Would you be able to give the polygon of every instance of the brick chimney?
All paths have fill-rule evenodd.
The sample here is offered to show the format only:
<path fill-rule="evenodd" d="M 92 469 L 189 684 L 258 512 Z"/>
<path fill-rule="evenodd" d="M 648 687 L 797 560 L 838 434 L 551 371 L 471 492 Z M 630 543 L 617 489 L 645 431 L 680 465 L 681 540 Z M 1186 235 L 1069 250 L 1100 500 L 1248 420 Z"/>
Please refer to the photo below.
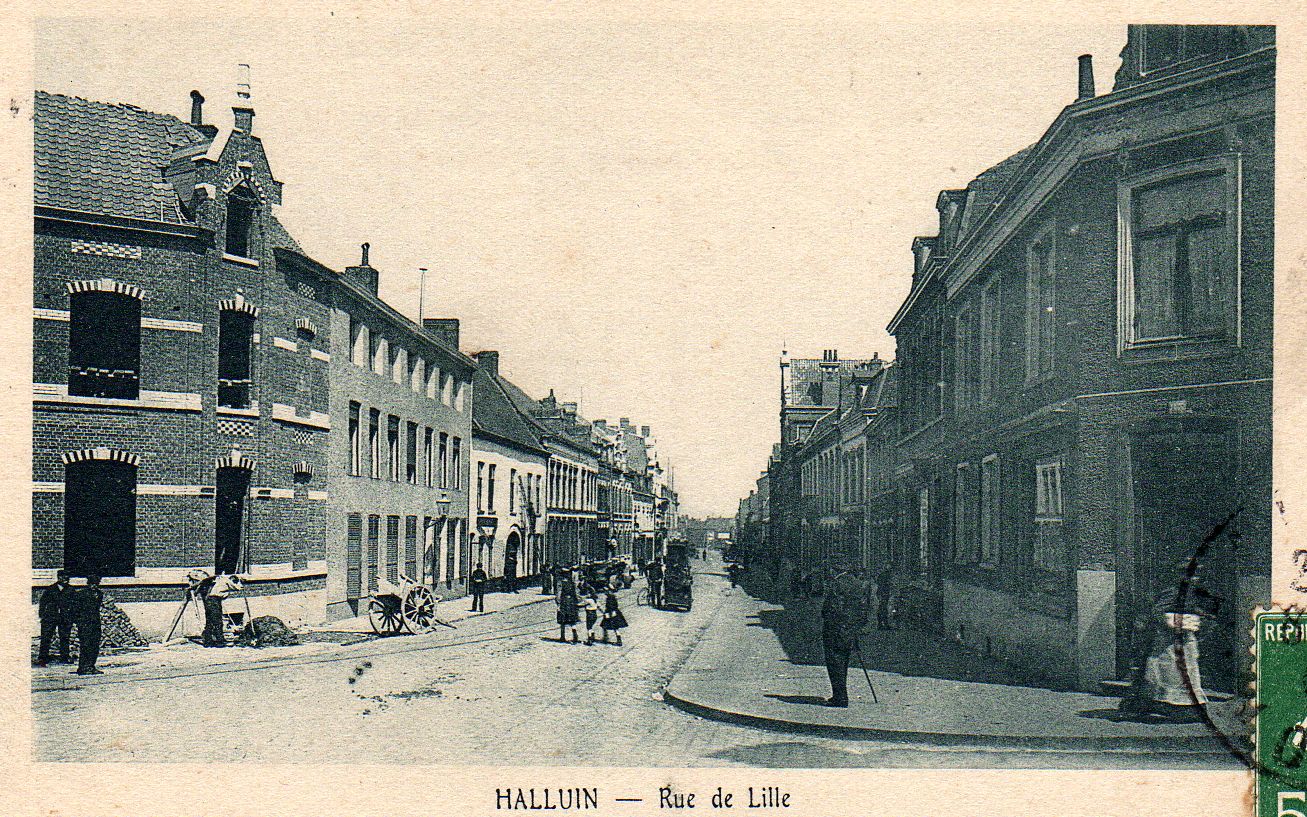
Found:
<path fill-rule="evenodd" d="M 1095 82 L 1093 71 L 1093 56 L 1086 54 L 1078 57 L 1078 91 L 1077 102 L 1094 98 L 1096 94 Z"/>
<path fill-rule="evenodd" d="M 344 274 L 346 278 L 351 280 L 373 295 L 377 295 L 379 283 L 379 272 L 369 264 L 369 244 L 365 242 L 361 246 L 361 259 L 360 264 L 346 267 Z"/>
<path fill-rule="evenodd" d="M 487 350 L 476 353 L 474 356 L 480 368 L 492 377 L 497 379 L 499 375 L 499 351 Z"/>
<path fill-rule="evenodd" d="M 648 439 L 651 435 L 651 427 L 647 425 L 642 425 L 640 431 L 640 436 Z"/>
<path fill-rule="evenodd" d="M 423 323 L 424 330 L 450 348 L 455 350 L 459 349 L 460 321 L 456 318 L 424 318 Z"/>
<path fill-rule="evenodd" d="M 205 99 L 201 93 L 197 90 L 190 91 L 191 106 L 190 123 L 192 127 L 199 131 L 211 140 L 217 134 L 218 128 L 213 125 L 207 125 L 203 123 L 203 106 Z"/>

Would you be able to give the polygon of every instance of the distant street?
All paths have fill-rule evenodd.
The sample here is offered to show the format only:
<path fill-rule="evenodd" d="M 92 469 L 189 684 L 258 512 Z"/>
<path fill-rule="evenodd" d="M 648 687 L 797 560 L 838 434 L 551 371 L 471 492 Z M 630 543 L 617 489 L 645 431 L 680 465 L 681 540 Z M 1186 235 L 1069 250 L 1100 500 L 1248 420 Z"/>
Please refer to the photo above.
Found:
<path fill-rule="evenodd" d="M 182 761 L 219 758 L 227 761 L 429 763 L 442 764 L 835 767 L 1229 767 L 1217 761 L 1161 759 L 1150 754 L 979 749 L 801 735 L 714 721 L 687 714 L 661 701 L 661 693 L 731 591 L 715 560 L 697 564 L 695 607 L 688 615 L 635 606 L 634 594 L 625 595 L 624 606 L 631 623 L 624 647 L 559 645 L 552 603 L 535 604 L 469 620 L 429 636 L 357 644 L 332 655 L 270 668 L 239 666 L 225 673 L 97 684 L 80 689 L 33 693 L 36 755 L 42 761 Z M 199 734 L 204 735 L 204 758 L 200 756 Z"/>

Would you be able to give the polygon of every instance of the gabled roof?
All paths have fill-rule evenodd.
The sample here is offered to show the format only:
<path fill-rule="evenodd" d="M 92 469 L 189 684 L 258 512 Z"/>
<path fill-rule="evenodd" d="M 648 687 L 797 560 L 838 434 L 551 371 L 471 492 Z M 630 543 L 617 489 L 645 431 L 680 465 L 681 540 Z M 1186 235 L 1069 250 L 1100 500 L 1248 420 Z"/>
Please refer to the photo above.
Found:
<path fill-rule="evenodd" d="M 175 160 L 200 153 L 214 141 L 205 132 L 171 115 L 151 112 L 132 105 L 104 103 L 66 95 L 36 91 L 33 118 L 34 160 L 33 200 L 36 206 L 148 221 L 190 225 L 196 224 L 184 211 L 175 188 L 164 179 L 164 172 Z M 300 247 L 275 217 L 270 217 L 270 245 L 300 251 Z"/>
<path fill-rule="evenodd" d="M 506 379 L 492 375 L 483 368 L 478 368 L 473 377 L 473 431 L 483 433 L 543 455 L 547 453 L 543 442 L 535 432 L 535 423 L 521 413 L 505 389 Z"/>

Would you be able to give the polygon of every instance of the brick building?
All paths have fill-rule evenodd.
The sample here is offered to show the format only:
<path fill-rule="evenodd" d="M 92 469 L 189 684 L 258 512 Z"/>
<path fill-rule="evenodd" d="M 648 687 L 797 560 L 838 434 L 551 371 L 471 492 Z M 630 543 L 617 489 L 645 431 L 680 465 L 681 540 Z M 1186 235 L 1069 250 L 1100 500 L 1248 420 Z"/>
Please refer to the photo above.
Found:
<path fill-rule="evenodd" d="M 1204 682 L 1215 689 L 1234 690 L 1247 627 L 1242 615 L 1268 594 L 1271 429 L 1274 65 L 1273 29 L 1259 26 L 1131 26 L 1112 92 L 1096 96 L 1090 60 L 1082 57 L 1078 94 L 1036 143 L 978 176 L 966 188 L 939 193 L 939 234 L 915 240 L 912 290 L 891 323 L 901 364 L 896 481 L 900 505 L 896 558 L 905 572 L 904 604 L 967 646 L 1029 666 L 1083 690 L 1126 675 L 1139 654 L 1153 602 L 1180 584 L 1183 563 L 1197 553 L 1201 586 L 1220 602 L 1201 634 Z M 1238 512 L 1226 534 L 1204 545 L 1205 535 Z"/>
<path fill-rule="evenodd" d="M 203 97 L 193 91 L 190 121 L 133 107 L 37 92 L 34 113 L 33 586 L 48 583 L 56 569 L 101 573 L 112 596 L 127 605 L 140 629 L 156 636 L 165 629 L 181 599 L 187 571 L 197 567 L 246 573 L 251 612 L 275 614 L 292 621 L 321 617 L 326 571 L 326 460 L 332 419 L 328 399 L 328 305 L 279 264 L 276 249 L 299 250 L 273 214 L 283 195 L 254 129 L 247 84 L 241 86 L 227 126 L 203 123 Z"/>

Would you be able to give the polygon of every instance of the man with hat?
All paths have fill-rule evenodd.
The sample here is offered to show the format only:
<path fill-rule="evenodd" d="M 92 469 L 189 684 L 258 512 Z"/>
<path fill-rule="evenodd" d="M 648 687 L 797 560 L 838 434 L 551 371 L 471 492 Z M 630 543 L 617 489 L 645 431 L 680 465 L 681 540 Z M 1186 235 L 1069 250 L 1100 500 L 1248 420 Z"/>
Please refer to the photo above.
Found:
<path fill-rule="evenodd" d="M 854 574 L 849 559 L 845 557 L 839 560 L 826 591 L 822 611 L 822 640 L 832 693 L 825 703 L 829 707 L 848 707 L 847 675 L 851 654 L 856 648 L 858 639 L 866 618 L 867 585 Z"/>

